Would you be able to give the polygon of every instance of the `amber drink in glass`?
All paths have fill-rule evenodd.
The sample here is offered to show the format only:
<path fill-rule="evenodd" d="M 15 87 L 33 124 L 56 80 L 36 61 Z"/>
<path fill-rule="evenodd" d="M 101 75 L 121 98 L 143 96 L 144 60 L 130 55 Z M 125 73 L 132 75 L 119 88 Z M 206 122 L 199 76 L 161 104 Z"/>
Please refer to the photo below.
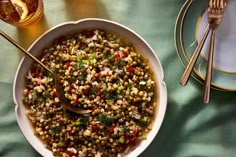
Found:
<path fill-rule="evenodd" d="M 18 27 L 27 27 L 36 23 L 40 20 L 43 14 L 44 7 L 43 6 L 43 0 L 0 0 L 0 19 L 8 23 Z"/>

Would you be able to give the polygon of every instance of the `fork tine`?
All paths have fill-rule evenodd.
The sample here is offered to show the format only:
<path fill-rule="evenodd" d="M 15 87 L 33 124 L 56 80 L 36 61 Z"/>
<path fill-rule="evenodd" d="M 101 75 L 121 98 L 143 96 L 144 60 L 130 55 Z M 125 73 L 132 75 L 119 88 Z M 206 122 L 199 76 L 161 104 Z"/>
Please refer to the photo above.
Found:
<path fill-rule="evenodd" d="M 220 8 L 223 9 L 225 8 L 228 2 L 228 0 L 220 0 Z"/>
<path fill-rule="evenodd" d="M 224 1 L 226 0 L 221 0 L 220 3 L 220 8 L 223 9 L 224 7 Z"/>
<path fill-rule="evenodd" d="M 217 2 L 216 7 L 217 8 L 221 8 L 220 5 L 223 0 L 217 0 L 216 4 Z"/>
<path fill-rule="evenodd" d="M 213 0 L 213 8 L 216 8 L 216 4 L 217 0 Z"/>
<path fill-rule="evenodd" d="M 210 0 L 209 5 L 210 8 L 212 8 L 213 4 L 213 0 Z"/>

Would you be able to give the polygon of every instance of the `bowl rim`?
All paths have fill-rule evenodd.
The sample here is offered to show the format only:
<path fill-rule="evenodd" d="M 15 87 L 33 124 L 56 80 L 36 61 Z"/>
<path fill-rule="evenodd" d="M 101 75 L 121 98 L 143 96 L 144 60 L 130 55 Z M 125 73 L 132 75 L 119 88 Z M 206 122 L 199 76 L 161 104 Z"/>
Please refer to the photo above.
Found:
<path fill-rule="evenodd" d="M 139 35 L 127 27 L 123 25 L 113 21 L 99 18 L 86 18 L 76 21 L 71 21 L 62 23 L 53 27 L 44 33 L 35 40 L 28 49 L 28 51 L 31 51 L 35 45 L 48 36 L 49 34 L 57 29 L 61 29 L 63 27 L 71 25 L 78 25 L 82 23 L 90 22 L 91 21 L 104 23 L 113 25 L 118 28 L 123 29 L 129 32 L 134 35 L 137 40 L 139 40 L 144 43 L 144 44 L 150 51 L 155 58 L 156 64 L 157 64 L 159 69 L 158 72 L 158 78 L 156 78 L 158 82 L 159 100 L 158 107 L 155 120 L 155 121 L 152 122 L 156 125 L 155 126 L 153 125 L 152 129 L 148 134 L 148 140 L 145 140 L 145 143 L 141 142 L 139 146 L 136 147 L 141 149 L 136 149 L 136 148 L 126 155 L 124 156 L 129 157 L 137 156 L 139 155 L 146 150 L 146 149 L 151 143 L 157 135 L 160 129 L 165 117 L 167 105 L 167 89 L 166 84 L 164 80 L 164 72 L 161 63 L 158 58 L 155 52 L 143 38 Z M 22 133 L 30 144 L 37 152 L 43 156 L 48 153 L 46 152 L 48 151 L 52 152 L 46 148 L 43 150 L 39 149 L 39 148 L 36 143 L 33 142 L 27 134 L 23 126 L 22 122 L 19 117 L 21 113 L 19 112 L 20 108 L 22 108 L 18 102 L 17 97 L 17 91 L 18 91 L 16 87 L 17 83 L 18 75 L 25 61 L 27 56 L 23 56 L 17 68 L 14 79 L 13 88 L 13 97 L 15 105 L 15 112 L 18 124 Z M 108 28 L 106 27 L 103 29 L 105 30 Z M 92 27 L 96 28 L 96 25 Z M 59 37 L 60 35 L 56 36 Z"/>

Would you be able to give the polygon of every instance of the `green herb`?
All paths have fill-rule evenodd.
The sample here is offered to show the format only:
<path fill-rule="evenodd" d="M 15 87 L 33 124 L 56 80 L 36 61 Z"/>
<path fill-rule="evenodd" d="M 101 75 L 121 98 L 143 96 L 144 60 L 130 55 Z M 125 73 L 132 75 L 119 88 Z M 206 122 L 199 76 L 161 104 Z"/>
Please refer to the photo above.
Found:
<path fill-rule="evenodd" d="M 132 85 L 128 85 L 127 90 L 130 91 L 132 91 L 130 90 L 134 87 Z"/>
<path fill-rule="evenodd" d="M 51 94 L 47 91 L 43 92 L 43 97 L 44 99 L 48 99 L 50 95 Z"/>
<path fill-rule="evenodd" d="M 39 103 L 39 99 L 36 99 L 36 97 L 33 101 L 34 104 L 38 104 Z"/>
<path fill-rule="evenodd" d="M 104 53 L 103 54 L 103 58 L 106 59 L 110 58 L 111 54 L 110 52 L 106 52 Z"/>
<path fill-rule="evenodd" d="M 48 51 L 51 55 L 54 51 L 54 48 L 52 47 L 48 49 Z"/>
<path fill-rule="evenodd" d="M 28 99 L 27 98 L 23 98 L 22 101 L 24 105 L 28 105 L 28 100 L 27 102 Z"/>
<path fill-rule="evenodd" d="M 108 93 L 107 98 L 109 100 L 118 98 L 117 97 L 117 92 L 115 91 L 111 91 L 113 92 Z"/>
<path fill-rule="evenodd" d="M 142 117 L 144 118 L 140 119 L 139 123 L 141 126 L 145 126 L 149 125 L 150 121 L 150 118 L 148 117 Z"/>
<path fill-rule="evenodd" d="M 85 80 L 87 76 L 86 74 L 82 73 L 83 74 L 79 75 L 79 80 Z"/>
<path fill-rule="evenodd" d="M 61 127 L 60 126 L 56 126 L 56 127 L 51 129 L 52 131 L 52 133 L 60 133 L 61 131 Z"/>
<path fill-rule="evenodd" d="M 119 142 L 123 144 L 125 141 L 126 140 L 122 137 L 120 137 L 119 140 Z"/>
<path fill-rule="evenodd" d="M 97 89 L 99 89 L 95 86 L 93 86 L 91 90 L 92 95 L 93 94 L 97 94 Z"/>
<path fill-rule="evenodd" d="M 63 61 L 63 62 L 67 60 L 65 56 L 63 54 L 61 57 L 61 61 Z"/>
<path fill-rule="evenodd" d="M 117 67 L 121 67 L 122 66 L 124 62 L 122 60 L 118 60 L 115 64 Z"/>
<path fill-rule="evenodd" d="M 124 86 L 121 84 L 119 84 L 117 88 L 119 92 L 120 91 L 124 89 Z"/>
<path fill-rule="evenodd" d="M 128 126 L 124 126 L 123 130 L 124 132 L 128 132 L 129 131 L 129 127 Z"/>
<path fill-rule="evenodd" d="M 103 123 L 108 126 L 113 125 L 111 124 L 115 121 L 114 120 L 112 117 L 108 116 L 106 116 L 101 114 L 98 116 L 98 120 L 102 123 Z"/>
<path fill-rule="evenodd" d="M 92 60 L 96 58 L 96 54 L 94 53 L 90 53 L 92 54 L 89 54 L 88 60 Z"/>
<path fill-rule="evenodd" d="M 86 128 L 87 126 L 87 119 L 83 118 L 78 118 L 76 121 L 76 125 L 80 127 Z"/>
<path fill-rule="evenodd" d="M 85 66 L 84 63 L 84 62 L 81 56 L 79 54 L 77 57 L 77 64 L 78 62 L 77 67 L 79 68 L 83 68 Z"/>
<path fill-rule="evenodd" d="M 78 79 L 74 76 L 71 76 L 70 81 L 72 83 L 76 81 Z"/>
<path fill-rule="evenodd" d="M 58 142 L 58 146 L 60 147 L 64 146 L 64 142 L 60 142 L 62 141 Z"/>

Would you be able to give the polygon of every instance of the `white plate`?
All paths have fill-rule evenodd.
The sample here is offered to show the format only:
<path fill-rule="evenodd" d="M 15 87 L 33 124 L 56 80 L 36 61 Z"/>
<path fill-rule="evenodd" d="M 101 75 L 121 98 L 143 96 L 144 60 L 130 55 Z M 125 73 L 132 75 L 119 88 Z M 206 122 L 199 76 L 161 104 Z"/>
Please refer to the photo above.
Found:
<path fill-rule="evenodd" d="M 236 54 L 236 22 L 235 18 L 236 12 L 236 1 L 231 0 L 225 10 L 223 15 L 222 22 L 217 29 L 215 37 L 215 47 L 214 52 L 213 67 L 219 70 L 226 72 L 232 73 L 236 73 L 236 60 L 235 62 Z M 204 30 L 206 27 L 208 23 L 207 16 L 208 15 L 207 11 L 205 11 L 202 16 L 202 17 L 199 22 L 199 27 L 197 35 L 197 39 L 198 41 L 202 38 Z M 209 35 L 203 48 L 201 53 L 202 57 L 206 59 L 207 61 L 208 55 L 209 45 L 210 39 L 210 35 Z"/>

